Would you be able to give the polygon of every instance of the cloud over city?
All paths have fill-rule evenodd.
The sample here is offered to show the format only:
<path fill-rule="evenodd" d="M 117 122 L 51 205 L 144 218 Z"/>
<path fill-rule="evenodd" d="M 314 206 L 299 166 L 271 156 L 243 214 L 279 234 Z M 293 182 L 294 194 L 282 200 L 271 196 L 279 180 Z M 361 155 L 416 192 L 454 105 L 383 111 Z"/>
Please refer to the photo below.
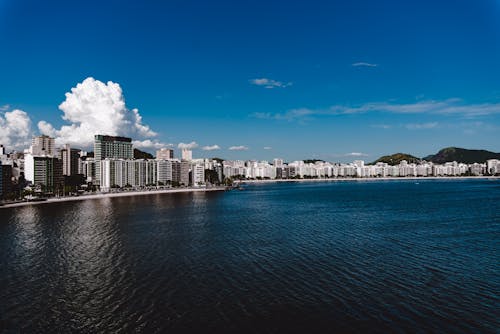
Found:
<path fill-rule="evenodd" d="M 2 107 L 3 108 L 0 114 L 0 143 L 9 149 L 21 150 L 30 145 L 32 134 L 30 117 L 27 113 L 21 110 L 17 109 L 10 111 L 5 111 L 10 107 L 7 105 Z"/>
<path fill-rule="evenodd" d="M 109 135 L 118 135 L 144 139 L 153 137 L 157 135 L 150 127 L 142 122 L 142 118 L 137 109 L 130 109 L 126 106 L 124 96 L 120 85 L 111 81 L 104 83 L 91 77 L 71 88 L 71 92 L 66 93 L 66 99 L 58 107 L 63 113 L 62 119 L 68 123 L 57 129 L 51 124 L 45 121 L 38 122 L 38 128 L 41 133 L 55 137 L 57 145 L 68 143 L 73 145 L 90 146 L 94 139 L 94 134 L 99 133 Z M 144 143 L 158 146 L 162 143 L 149 141 Z"/>

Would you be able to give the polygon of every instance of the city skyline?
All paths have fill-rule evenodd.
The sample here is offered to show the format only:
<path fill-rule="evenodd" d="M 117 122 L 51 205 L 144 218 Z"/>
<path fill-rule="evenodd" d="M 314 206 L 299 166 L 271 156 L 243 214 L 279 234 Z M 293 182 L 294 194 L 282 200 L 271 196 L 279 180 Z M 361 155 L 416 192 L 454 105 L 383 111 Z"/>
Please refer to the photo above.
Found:
<path fill-rule="evenodd" d="M 105 3 L 97 9 L 97 3 L 90 2 L 82 8 L 67 4 L 4 1 L 0 5 L 0 43 L 11 47 L 0 55 L 3 79 L 0 83 L 0 142 L 8 149 L 26 147 L 34 134 L 46 134 L 59 138 L 57 145 L 84 143 L 91 147 L 87 132 L 136 137 L 134 146 L 152 153 L 160 147 L 195 150 L 193 156 L 232 159 L 272 159 L 278 156 L 288 161 L 313 158 L 344 162 L 360 158 L 371 162 L 383 155 L 402 152 L 422 157 L 449 146 L 500 151 L 500 144 L 495 140 L 500 126 L 499 48 L 500 6 L 496 0 L 472 4 L 464 1 L 422 2 L 411 5 L 390 1 L 374 4 L 367 1 L 316 3 L 306 5 L 257 2 L 250 7 L 221 1 L 209 5 L 186 2 L 182 4 Z M 53 25 L 45 26 L 41 19 L 53 21 Z"/>

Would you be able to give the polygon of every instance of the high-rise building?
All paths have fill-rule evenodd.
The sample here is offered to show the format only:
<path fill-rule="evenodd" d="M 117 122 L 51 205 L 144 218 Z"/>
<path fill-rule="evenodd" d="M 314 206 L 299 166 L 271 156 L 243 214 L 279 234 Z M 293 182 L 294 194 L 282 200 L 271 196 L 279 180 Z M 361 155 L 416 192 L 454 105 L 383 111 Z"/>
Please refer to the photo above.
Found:
<path fill-rule="evenodd" d="M 181 185 L 188 186 L 190 183 L 190 178 L 189 174 L 190 170 L 190 165 L 188 161 L 181 161 L 180 163 L 180 167 L 179 184 Z"/>
<path fill-rule="evenodd" d="M 113 136 L 99 135 L 95 135 L 94 148 L 94 156 L 96 160 L 100 160 L 108 158 L 119 159 L 133 159 L 132 138 Z"/>
<path fill-rule="evenodd" d="M 0 198 L 2 198 L 9 194 L 12 190 L 12 165 L 10 165 L 2 164 L 0 160 Z"/>
<path fill-rule="evenodd" d="M 31 154 L 25 154 L 25 179 L 36 186 L 42 186 L 42 190 L 49 192 L 55 192 L 56 189 L 61 186 L 63 182 L 62 169 L 62 160 L 49 156 L 35 156 Z"/>
<path fill-rule="evenodd" d="M 174 149 L 162 148 L 161 149 L 156 151 L 156 159 L 159 160 L 165 160 L 174 159 Z"/>
<path fill-rule="evenodd" d="M 157 174 L 157 182 L 161 185 L 166 185 L 172 182 L 173 180 L 173 163 L 176 161 L 170 160 L 166 160 L 162 159 L 160 160 L 156 160 L 157 168 L 156 166 Z"/>
<path fill-rule="evenodd" d="M 63 148 L 60 151 L 60 156 L 62 161 L 63 167 L 63 175 L 68 176 L 74 175 L 78 174 L 80 153 L 80 150 L 76 149 L 72 149 L 69 144 L 65 144 Z"/>
<path fill-rule="evenodd" d="M 188 160 L 188 161 L 192 160 L 192 150 L 184 148 L 182 150 L 182 160 Z"/>
<path fill-rule="evenodd" d="M 132 140 L 131 138 L 115 136 L 99 135 L 95 135 L 94 147 L 95 173 L 95 181 L 99 184 L 101 178 L 100 173 L 100 161 L 107 158 L 116 159 L 133 159 L 133 155 Z"/>
<path fill-rule="evenodd" d="M 282 159 L 277 158 L 273 160 L 273 165 L 276 167 L 283 167 L 284 163 L 283 159 Z"/>
<path fill-rule="evenodd" d="M 35 155 L 43 156 L 41 155 L 50 156 L 54 156 L 55 154 L 55 142 L 54 138 L 44 135 L 40 136 L 37 136 L 33 137 L 32 141 L 32 145 L 30 149 L 30 154 L 37 156 Z"/>
<path fill-rule="evenodd" d="M 191 171 L 192 185 L 195 186 L 199 186 L 203 184 L 205 184 L 205 170 L 204 165 L 199 163 L 192 164 Z"/>
<path fill-rule="evenodd" d="M 120 188 L 125 187 L 142 188 L 146 186 L 156 185 L 157 181 L 157 160 L 133 159 L 126 160 L 122 159 L 111 159 L 107 158 L 100 161 L 100 168 L 101 172 L 100 187 L 101 191 L 108 191 L 112 188 L 118 187 Z"/>

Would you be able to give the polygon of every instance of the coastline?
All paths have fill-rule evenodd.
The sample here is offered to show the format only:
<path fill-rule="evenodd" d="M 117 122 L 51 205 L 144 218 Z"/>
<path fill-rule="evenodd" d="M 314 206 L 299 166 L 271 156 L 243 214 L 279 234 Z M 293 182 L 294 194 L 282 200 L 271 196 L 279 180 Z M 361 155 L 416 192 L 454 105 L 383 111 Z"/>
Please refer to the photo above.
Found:
<path fill-rule="evenodd" d="M 238 180 L 234 181 L 235 184 L 256 183 L 254 184 L 267 183 L 292 182 L 333 182 L 356 181 L 360 181 L 362 182 L 367 181 L 371 182 L 376 181 L 396 181 L 409 180 L 413 181 L 418 180 L 458 180 L 465 179 L 463 180 L 478 179 L 489 179 L 500 180 L 500 176 L 425 176 L 427 177 L 422 176 L 418 177 L 372 177 L 360 178 L 356 177 L 334 178 L 327 178 L 305 179 L 279 179 L 257 180 Z"/>
<path fill-rule="evenodd" d="M 120 192 L 112 193 L 101 193 L 77 196 L 65 197 L 56 197 L 41 201 L 28 201 L 0 204 L 0 209 L 52 203 L 56 203 L 98 199 L 118 197 L 143 196 L 143 195 L 166 194 L 176 193 L 199 192 L 226 191 L 227 187 L 213 187 L 211 188 L 190 188 L 168 189 L 137 191 Z M 475 179 L 482 180 L 487 179 L 500 180 L 500 176 L 429 176 L 425 177 L 377 177 L 357 178 L 353 177 L 339 178 L 296 179 L 279 179 L 257 180 L 235 180 L 233 185 L 250 184 L 258 184 L 275 183 L 292 182 L 296 183 L 311 182 L 350 182 L 354 181 L 359 182 L 390 181 L 402 181 L 407 180 L 411 181 L 432 180 L 471 180 Z"/>
<path fill-rule="evenodd" d="M 224 187 L 213 187 L 209 188 L 191 188 L 169 189 L 154 190 L 138 191 L 122 192 L 112 193 L 99 193 L 90 195 L 86 195 L 66 197 L 58 197 L 50 198 L 46 200 L 42 201 L 31 201 L 11 203 L 7 203 L 0 205 L 0 209 L 5 208 L 21 207 L 22 206 L 35 205 L 53 203 L 88 200 L 108 198 L 119 197 L 141 196 L 144 195 L 167 194 L 174 193 L 201 192 L 223 191 L 227 188 Z"/>

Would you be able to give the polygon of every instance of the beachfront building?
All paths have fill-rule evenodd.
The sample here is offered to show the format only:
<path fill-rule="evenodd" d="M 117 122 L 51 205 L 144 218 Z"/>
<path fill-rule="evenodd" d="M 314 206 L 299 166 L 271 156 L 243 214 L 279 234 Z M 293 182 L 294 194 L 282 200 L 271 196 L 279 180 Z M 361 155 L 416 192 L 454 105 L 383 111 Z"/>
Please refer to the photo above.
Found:
<path fill-rule="evenodd" d="M 157 181 L 158 185 L 168 185 L 172 183 L 173 179 L 173 167 L 174 161 L 172 160 L 157 159 L 156 161 Z"/>
<path fill-rule="evenodd" d="M 62 164 L 61 160 L 52 156 L 36 156 L 29 153 L 25 155 L 24 166 L 25 180 L 31 182 L 36 188 L 40 188 L 41 192 L 53 192 L 62 187 L 63 183 Z"/>
<path fill-rule="evenodd" d="M 196 187 L 200 186 L 205 184 L 205 167 L 204 163 L 195 163 L 191 164 L 191 176 L 192 180 L 191 184 Z"/>
<path fill-rule="evenodd" d="M 245 162 L 241 160 L 237 160 L 233 161 L 225 160 L 227 161 L 223 161 L 223 172 L 224 176 L 230 178 L 242 176 L 245 176 L 246 170 L 245 166 Z"/>
<path fill-rule="evenodd" d="M 157 181 L 157 165 L 155 160 L 133 159 L 111 159 L 107 158 L 99 162 L 101 171 L 100 178 L 100 190 L 106 192 L 113 188 L 122 188 L 126 187 L 135 188 L 142 188 L 147 186 L 156 185 Z"/>
<path fill-rule="evenodd" d="M 496 159 L 490 159 L 486 161 L 486 168 L 487 172 L 489 175 L 493 175 L 500 174 L 500 160 Z"/>
<path fill-rule="evenodd" d="M 100 161 L 108 158 L 111 159 L 133 159 L 133 154 L 132 139 L 127 137 L 114 136 L 100 135 L 99 134 L 94 136 L 94 157 L 96 170 L 95 171 L 96 176 L 95 180 L 98 185 L 101 179 L 100 172 Z"/>
<path fill-rule="evenodd" d="M 177 184 L 187 186 L 191 184 L 198 185 L 204 184 L 204 164 L 192 164 L 187 161 L 180 161 L 175 159 L 169 160 L 120 159 L 113 159 L 108 158 L 99 161 L 101 173 L 99 182 L 101 191 L 107 192 L 114 188 L 131 188 L 138 189 L 150 186 Z M 193 175 L 193 182 L 190 182 L 190 174 Z"/>
<path fill-rule="evenodd" d="M 488 173 L 500 173 L 500 165 L 499 160 L 489 160 L 489 167 L 484 163 L 467 164 L 455 162 L 449 162 L 442 164 L 433 164 L 432 162 L 410 163 L 404 160 L 398 164 L 393 166 L 383 162 L 379 162 L 374 165 L 366 165 L 364 161 L 358 160 L 346 164 L 333 163 L 322 161 L 309 162 L 299 161 L 294 161 L 287 164 L 279 160 L 281 159 L 275 159 L 272 165 L 265 161 L 260 162 L 252 160 L 246 161 L 237 160 L 223 162 L 223 171 L 225 176 L 231 178 L 260 179 L 265 179 L 324 178 L 344 178 L 353 177 L 362 178 L 395 177 L 457 176 L 468 175 L 484 175 L 488 170 Z"/>

